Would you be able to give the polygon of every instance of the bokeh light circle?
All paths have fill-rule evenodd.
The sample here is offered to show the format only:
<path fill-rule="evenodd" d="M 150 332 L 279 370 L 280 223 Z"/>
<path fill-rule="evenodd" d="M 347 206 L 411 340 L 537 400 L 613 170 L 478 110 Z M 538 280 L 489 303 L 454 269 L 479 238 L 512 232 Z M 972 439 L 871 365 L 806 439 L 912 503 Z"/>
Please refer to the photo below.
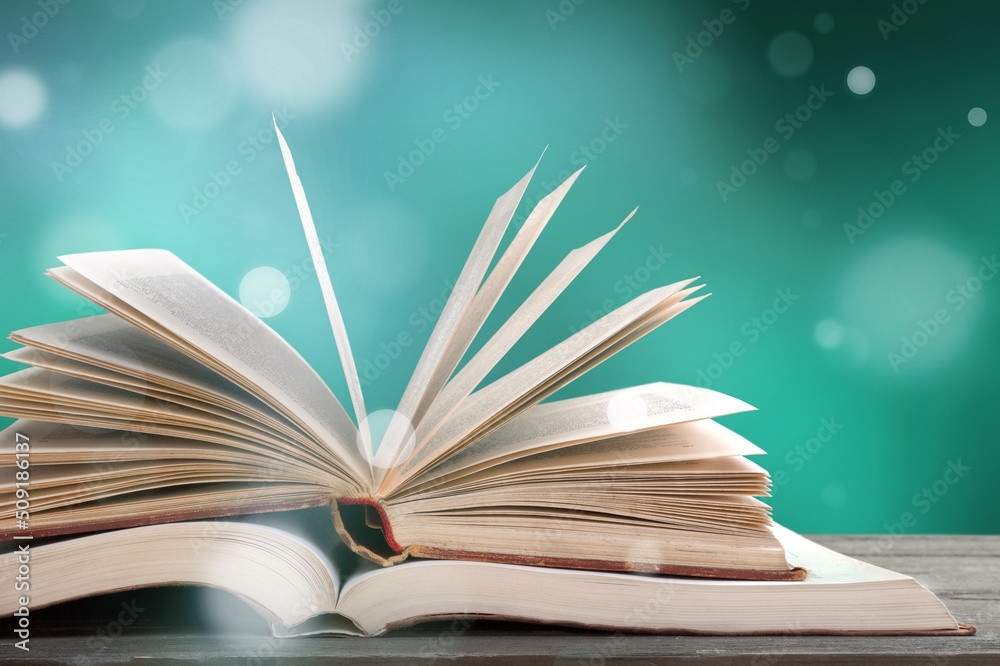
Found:
<path fill-rule="evenodd" d="M 303 109 L 323 107 L 347 91 L 361 69 L 361 56 L 354 56 L 352 49 L 356 49 L 362 54 L 378 46 L 380 35 L 370 36 L 363 31 L 372 18 L 355 10 L 365 5 L 355 2 L 328 2 L 324 0 L 287 0 L 280 3 L 263 2 L 247 5 L 233 18 L 234 52 L 251 91 L 266 103 Z M 349 59 L 345 53 L 345 48 L 353 56 Z"/>
<path fill-rule="evenodd" d="M 47 97 L 45 88 L 41 81 L 36 75 L 25 69 L 17 68 L 7 70 L 0 74 L 0 123 L 11 128 L 18 128 L 27 126 L 35 122 L 41 116 L 45 109 Z"/>
<path fill-rule="evenodd" d="M 858 66 L 849 71 L 847 78 L 847 84 L 849 89 L 854 93 L 858 95 L 866 95 L 874 89 L 876 82 L 876 78 L 873 72 L 870 68 L 863 66 Z"/>
<path fill-rule="evenodd" d="M 939 239 L 914 233 L 887 237 L 880 241 L 861 236 L 857 254 L 840 283 L 836 318 L 848 329 L 844 346 L 856 347 L 854 338 L 864 341 L 869 365 L 892 376 L 904 378 L 940 370 L 970 348 L 970 337 L 974 335 L 989 292 L 1000 287 L 1000 279 L 981 280 L 979 271 L 988 271 L 990 257 L 968 257 Z M 890 225 L 884 217 L 878 224 Z"/>
<path fill-rule="evenodd" d="M 846 330 L 842 324 L 836 320 L 831 318 L 827 318 L 819 322 L 816 327 L 814 332 L 815 338 L 818 344 L 825 349 L 834 349 L 840 347 L 844 342 L 846 338 Z"/>
<path fill-rule="evenodd" d="M 279 314 L 287 307 L 290 296 L 290 285 L 288 279 L 282 272 L 275 268 L 267 266 L 262 266 L 253 269 L 246 274 L 241 281 L 239 288 L 239 295 L 241 303 L 258 317 L 267 318 Z"/>
<path fill-rule="evenodd" d="M 977 127 L 984 125 L 987 120 L 987 114 L 985 110 L 980 107 L 973 107 L 968 113 L 968 121 L 972 126 Z"/>
<path fill-rule="evenodd" d="M 771 41 L 768 48 L 768 59 L 771 66 L 778 74 L 791 78 L 801 76 L 811 67 L 814 57 L 814 50 L 811 41 L 804 34 L 794 31 L 785 31 L 775 36 Z"/>
<path fill-rule="evenodd" d="M 374 454 L 372 461 L 374 466 L 379 469 L 387 469 L 391 466 L 394 459 L 399 463 L 404 462 L 412 453 L 415 447 L 415 430 L 410 420 L 403 414 L 391 409 L 382 409 L 371 412 L 363 419 L 358 431 L 357 444 L 362 453 L 367 455 L 365 443 L 362 438 L 362 433 L 366 425 L 371 438 L 371 444 Z M 385 435 L 389 432 L 390 427 L 395 429 L 395 433 L 403 438 L 397 455 L 392 448 L 383 447 Z"/>
<path fill-rule="evenodd" d="M 639 421 L 649 415 L 648 405 L 641 394 L 635 391 L 624 390 L 616 393 L 608 403 L 607 414 L 609 423 L 618 430 L 623 432 L 635 429 Z"/>
<path fill-rule="evenodd" d="M 835 26 L 835 21 L 832 15 L 824 12 L 816 15 L 813 22 L 814 28 L 819 34 L 828 34 L 832 32 Z"/>

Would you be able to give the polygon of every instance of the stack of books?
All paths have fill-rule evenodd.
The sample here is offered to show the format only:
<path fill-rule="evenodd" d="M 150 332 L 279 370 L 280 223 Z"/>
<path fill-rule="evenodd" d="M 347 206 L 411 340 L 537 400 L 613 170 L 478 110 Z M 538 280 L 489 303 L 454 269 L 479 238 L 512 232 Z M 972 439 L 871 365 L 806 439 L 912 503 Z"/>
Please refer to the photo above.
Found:
<path fill-rule="evenodd" d="M 502 240 L 535 169 L 497 199 L 424 348 L 397 408 L 380 428 L 369 418 L 346 330 L 304 192 L 284 137 L 277 133 L 348 388 L 350 413 L 300 355 L 261 320 L 170 252 L 150 249 L 66 255 L 47 275 L 108 313 L 15 331 L 10 339 L 22 346 L 4 356 L 30 367 L 0 379 L 0 413 L 19 419 L 0 435 L 3 471 L 0 530 L 11 552 L 0 557 L 0 579 L 10 579 L 30 559 L 30 586 L 0 599 L 3 614 L 122 589 L 179 584 L 220 587 L 245 599 L 270 620 L 276 634 L 342 633 L 373 636 L 424 619 L 461 615 L 645 632 L 766 633 L 963 634 L 974 630 L 954 619 L 938 599 L 913 579 L 830 551 L 772 522 L 768 505 L 769 473 L 746 457 L 764 452 L 714 419 L 752 409 L 745 402 L 705 389 L 662 382 L 545 403 L 560 388 L 704 298 L 690 278 L 643 293 L 502 377 L 486 380 L 502 358 L 622 227 L 569 252 L 488 339 L 472 351 L 472 343 L 539 235 L 579 175 L 578 171 L 537 204 L 501 252 Z M 328 506 L 327 527 L 311 535 L 230 517 Z M 323 545 L 334 529 L 355 559 L 347 572 Z"/>

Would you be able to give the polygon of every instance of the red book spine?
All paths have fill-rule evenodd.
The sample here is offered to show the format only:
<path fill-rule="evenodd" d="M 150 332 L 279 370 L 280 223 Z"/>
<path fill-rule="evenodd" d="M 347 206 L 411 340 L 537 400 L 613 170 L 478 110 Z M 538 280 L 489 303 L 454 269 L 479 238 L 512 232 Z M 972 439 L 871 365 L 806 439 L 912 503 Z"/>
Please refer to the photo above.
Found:
<path fill-rule="evenodd" d="M 402 553 L 404 549 L 396 540 L 393 534 L 392 527 L 384 508 L 381 504 L 373 499 L 364 497 L 339 497 L 337 503 L 348 505 L 365 505 L 371 507 L 378 513 L 385 540 L 388 546 L 396 553 Z"/>

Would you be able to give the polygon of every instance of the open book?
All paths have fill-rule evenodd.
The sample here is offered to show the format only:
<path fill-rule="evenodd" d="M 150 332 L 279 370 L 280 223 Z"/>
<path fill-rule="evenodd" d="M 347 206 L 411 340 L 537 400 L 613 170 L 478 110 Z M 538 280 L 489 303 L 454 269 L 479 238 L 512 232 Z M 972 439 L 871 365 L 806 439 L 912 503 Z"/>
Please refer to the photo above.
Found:
<path fill-rule="evenodd" d="M 384 433 L 371 428 L 347 334 L 303 189 L 285 139 L 276 130 L 346 381 L 353 418 L 305 360 L 261 320 L 171 253 L 160 249 L 70 254 L 48 276 L 106 310 L 107 314 L 15 331 L 10 338 L 23 346 L 4 356 L 30 367 L 0 379 L 0 413 L 20 419 L 2 434 L 1 464 L 6 473 L 0 481 L 0 533 L 6 540 L 28 528 L 34 537 L 329 505 L 333 527 L 356 553 L 386 567 L 413 557 L 571 568 L 765 580 L 802 580 L 807 572 L 788 559 L 761 500 L 770 491 L 767 472 L 744 456 L 763 452 L 713 419 L 749 409 L 745 403 L 709 390 L 661 383 L 545 403 L 545 397 L 701 300 L 689 279 L 643 293 L 498 380 L 485 381 L 500 360 L 617 232 L 617 228 L 568 253 L 493 335 L 474 350 L 471 345 L 526 255 L 579 175 L 575 173 L 535 206 L 502 253 L 499 247 L 534 169 L 497 200 L 463 268 Z"/>
<path fill-rule="evenodd" d="M 575 173 L 535 206 L 502 253 L 499 248 L 534 169 L 497 200 L 460 274 L 385 432 L 372 432 L 347 334 L 308 205 L 285 139 L 277 132 L 350 396 L 351 416 L 308 363 L 265 323 L 174 255 L 161 249 L 99 252 L 59 257 L 64 264 L 47 272 L 50 277 L 109 313 L 15 331 L 10 339 L 24 346 L 4 356 L 31 367 L 0 379 L 0 414 L 21 418 L 3 434 L 3 442 L 20 435 L 30 446 L 30 489 L 18 486 L 15 447 L 4 446 L 0 533 L 7 539 L 27 526 L 37 537 L 330 504 L 333 525 L 355 552 L 387 567 L 412 556 L 577 568 L 761 579 L 801 579 L 806 573 L 790 563 L 770 529 L 769 508 L 755 497 L 768 494 L 768 474 L 743 456 L 763 451 L 712 419 L 751 408 L 741 401 L 708 390 L 661 383 L 546 403 L 543 399 L 700 300 L 688 279 L 643 293 L 501 378 L 485 382 L 492 369 L 617 232 L 617 228 L 568 253 L 487 340 L 473 350 L 472 343 L 519 266 L 580 173 Z M 30 494 L 30 510 L 17 502 Z"/>
<path fill-rule="evenodd" d="M 13 594 L 0 595 L 0 614 L 17 613 L 25 604 L 35 609 L 71 599 L 132 588 L 181 584 L 213 586 L 235 594 L 268 619 L 275 635 L 337 634 L 374 635 L 420 621 L 458 617 L 505 619 L 636 632 L 745 634 L 758 633 L 797 634 L 829 633 L 963 635 L 975 629 L 955 621 L 941 602 L 912 578 L 840 555 L 774 524 L 771 529 L 792 562 L 810 569 L 805 581 L 752 581 L 642 575 L 534 567 L 497 563 L 421 560 L 383 569 L 371 564 L 347 575 L 339 573 L 327 555 L 310 542 L 282 529 L 248 523 L 207 521 L 154 525 L 104 533 L 30 548 L 31 592 L 24 600 Z M 19 565 L 17 552 L 0 556 L 0 580 L 14 579 Z"/>

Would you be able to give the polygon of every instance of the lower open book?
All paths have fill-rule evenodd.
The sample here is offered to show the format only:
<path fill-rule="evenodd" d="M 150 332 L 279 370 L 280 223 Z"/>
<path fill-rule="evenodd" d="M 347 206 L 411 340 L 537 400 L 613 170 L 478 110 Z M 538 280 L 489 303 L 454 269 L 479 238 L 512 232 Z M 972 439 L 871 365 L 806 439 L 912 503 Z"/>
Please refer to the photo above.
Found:
<path fill-rule="evenodd" d="M 258 524 L 237 522 L 186 522 L 138 527 L 26 548 L 29 556 L 15 552 L 0 556 L 0 580 L 14 580 L 20 560 L 30 559 L 31 591 L 0 596 L 0 612 L 9 616 L 26 603 L 32 610 L 73 599 L 134 588 L 173 585 L 207 585 L 236 594 L 269 620 L 275 635 L 345 634 L 375 636 L 417 622 L 457 617 L 502 619 L 630 632 L 733 634 L 895 634 L 958 635 L 975 633 L 975 628 L 956 621 L 939 599 L 914 579 L 831 551 L 776 524 L 772 528 L 792 563 L 809 571 L 805 581 L 750 581 L 586 571 L 464 561 L 417 560 L 382 569 L 368 564 L 343 579 L 330 559 L 313 544 L 285 530 Z"/>

